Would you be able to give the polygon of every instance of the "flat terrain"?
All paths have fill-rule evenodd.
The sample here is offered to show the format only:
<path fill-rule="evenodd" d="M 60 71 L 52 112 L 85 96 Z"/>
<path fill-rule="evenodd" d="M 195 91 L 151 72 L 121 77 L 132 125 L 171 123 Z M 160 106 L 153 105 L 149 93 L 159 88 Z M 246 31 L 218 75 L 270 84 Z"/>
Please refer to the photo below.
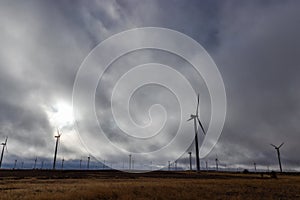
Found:
<path fill-rule="evenodd" d="M 72 200 L 80 199 L 84 200 L 95 199 L 221 199 L 300 199 L 300 175 L 296 174 L 278 174 L 276 179 L 271 178 L 266 173 L 262 178 L 261 174 L 248 174 L 216 172 L 203 172 L 199 173 L 191 172 L 160 172 L 142 173 L 134 174 L 115 171 L 61 171 L 32 170 L 0 170 L 0 199 L 26 199 L 30 200 L 41 199 L 68 199 Z"/>

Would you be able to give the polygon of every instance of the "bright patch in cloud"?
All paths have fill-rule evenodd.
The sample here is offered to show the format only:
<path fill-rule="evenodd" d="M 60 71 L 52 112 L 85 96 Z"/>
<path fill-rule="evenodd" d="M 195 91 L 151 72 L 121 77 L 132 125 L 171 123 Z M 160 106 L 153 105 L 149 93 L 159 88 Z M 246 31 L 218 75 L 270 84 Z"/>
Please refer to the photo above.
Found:
<path fill-rule="evenodd" d="M 67 128 L 74 125 L 74 119 L 72 106 L 64 102 L 59 102 L 57 103 L 50 108 L 52 108 L 50 112 L 49 111 L 47 112 L 50 119 L 52 125 L 59 129 Z"/>

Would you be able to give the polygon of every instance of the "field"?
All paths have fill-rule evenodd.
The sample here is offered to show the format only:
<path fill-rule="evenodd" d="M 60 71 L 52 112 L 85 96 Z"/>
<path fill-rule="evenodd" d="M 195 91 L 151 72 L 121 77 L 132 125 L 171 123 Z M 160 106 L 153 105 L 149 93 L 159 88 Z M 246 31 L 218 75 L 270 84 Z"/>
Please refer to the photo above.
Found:
<path fill-rule="evenodd" d="M 267 174 L 251 174 L 216 172 L 203 172 L 199 173 L 191 172 L 158 172 L 131 174 L 115 171 L 58 171 L 36 170 L 0 170 L 0 199 L 26 199 L 30 200 L 41 199 L 80 199 L 84 200 L 97 199 L 244 199 L 300 199 L 300 176 L 297 174 L 278 174 L 276 179 L 271 177 Z"/>

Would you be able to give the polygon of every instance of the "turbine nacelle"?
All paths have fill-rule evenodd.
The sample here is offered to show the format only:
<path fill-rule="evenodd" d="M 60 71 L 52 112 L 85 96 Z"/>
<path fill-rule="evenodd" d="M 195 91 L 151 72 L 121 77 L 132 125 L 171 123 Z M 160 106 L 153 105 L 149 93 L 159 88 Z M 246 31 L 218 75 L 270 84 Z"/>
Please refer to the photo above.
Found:
<path fill-rule="evenodd" d="M 60 138 L 61 134 L 57 128 L 57 135 L 53 137 L 57 138 Z"/>
<path fill-rule="evenodd" d="M 273 145 L 275 144 L 269 144 L 272 146 L 276 149 L 278 149 L 282 147 L 284 143 L 285 142 L 282 143 L 278 146 Z"/>
<path fill-rule="evenodd" d="M 199 95 L 198 93 L 197 100 L 196 114 L 192 114 L 190 115 L 190 119 L 186 120 L 188 121 L 193 120 L 191 119 L 197 120 L 199 125 L 201 128 L 204 135 L 206 135 L 206 133 L 202 124 L 199 118 L 198 110 L 199 106 Z"/>

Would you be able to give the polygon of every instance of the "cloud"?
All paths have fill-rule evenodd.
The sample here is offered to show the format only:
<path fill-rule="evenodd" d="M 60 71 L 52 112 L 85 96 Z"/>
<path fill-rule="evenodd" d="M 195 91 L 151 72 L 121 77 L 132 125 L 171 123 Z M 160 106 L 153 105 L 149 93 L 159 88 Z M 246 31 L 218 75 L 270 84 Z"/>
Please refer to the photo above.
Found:
<path fill-rule="evenodd" d="M 216 154 L 225 163 L 252 165 L 254 160 L 262 165 L 276 165 L 276 155 L 269 143 L 279 144 L 282 140 L 286 142 L 282 149 L 283 162 L 286 168 L 294 169 L 300 164 L 296 154 L 299 150 L 298 120 L 300 116 L 300 95 L 298 91 L 299 79 L 299 56 L 300 50 L 299 3 L 295 1 L 240 2 L 234 1 L 219 2 L 177 1 L 91 1 L 62 1 L 54 3 L 50 1 L 1 1 L 0 6 L 0 129 L 0 138 L 9 135 L 8 147 L 11 158 L 7 157 L 5 162 L 13 162 L 13 156 L 20 158 L 31 158 L 39 156 L 51 159 L 54 146 L 55 129 L 47 113 L 56 103 L 63 102 L 72 103 L 72 90 L 77 70 L 85 57 L 97 44 L 113 34 L 132 28 L 147 26 L 157 26 L 169 28 L 185 33 L 201 43 L 208 51 L 217 64 L 225 82 L 228 100 L 228 112 L 225 128 L 217 146 L 207 159 L 212 160 Z M 196 90 L 204 94 L 201 100 L 202 116 L 206 128 L 210 117 L 210 103 L 208 94 L 202 79 L 196 76 L 187 64 L 171 55 L 159 52 L 143 52 L 135 54 L 136 63 L 155 59 L 172 65 L 191 80 Z M 87 154 L 86 150 L 81 144 L 74 130 L 65 128 L 61 143 L 60 155 L 68 159 L 74 159 Z M 168 95 L 160 89 L 154 91 L 158 95 L 153 98 L 147 97 L 147 93 L 141 91 L 133 101 L 133 115 L 136 120 L 143 119 L 148 121 L 143 108 L 150 102 L 159 101 L 167 107 L 176 102 L 171 102 Z M 105 92 L 96 94 L 102 104 L 98 108 L 99 115 L 106 115 L 109 111 L 106 106 L 110 101 L 109 91 L 99 87 L 99 91 Z M 117 70 L 118 62 L 104 78 L 108 87 L 114 87 L 115 78 L 123 74 L 125 68 Z M 118 129 L 112 121 L 106 120 L 103 127 L 110 133 Z M 123 58 L 122 63 L 132 64 L 134 60 Z M 104 147 L 102 154 L 108 156 L 110 151 Z M 92 133 L 98 130 L 94 127 L 88 127 Z M 170 132 L 174 129 L 170 126 L 165 129 Z M 116 156 L 115 160 L 126 159 Z M 163 154 L 160 163 L 164 162 Z M 189 155 L 183 155 L 183 160 Z"/>

